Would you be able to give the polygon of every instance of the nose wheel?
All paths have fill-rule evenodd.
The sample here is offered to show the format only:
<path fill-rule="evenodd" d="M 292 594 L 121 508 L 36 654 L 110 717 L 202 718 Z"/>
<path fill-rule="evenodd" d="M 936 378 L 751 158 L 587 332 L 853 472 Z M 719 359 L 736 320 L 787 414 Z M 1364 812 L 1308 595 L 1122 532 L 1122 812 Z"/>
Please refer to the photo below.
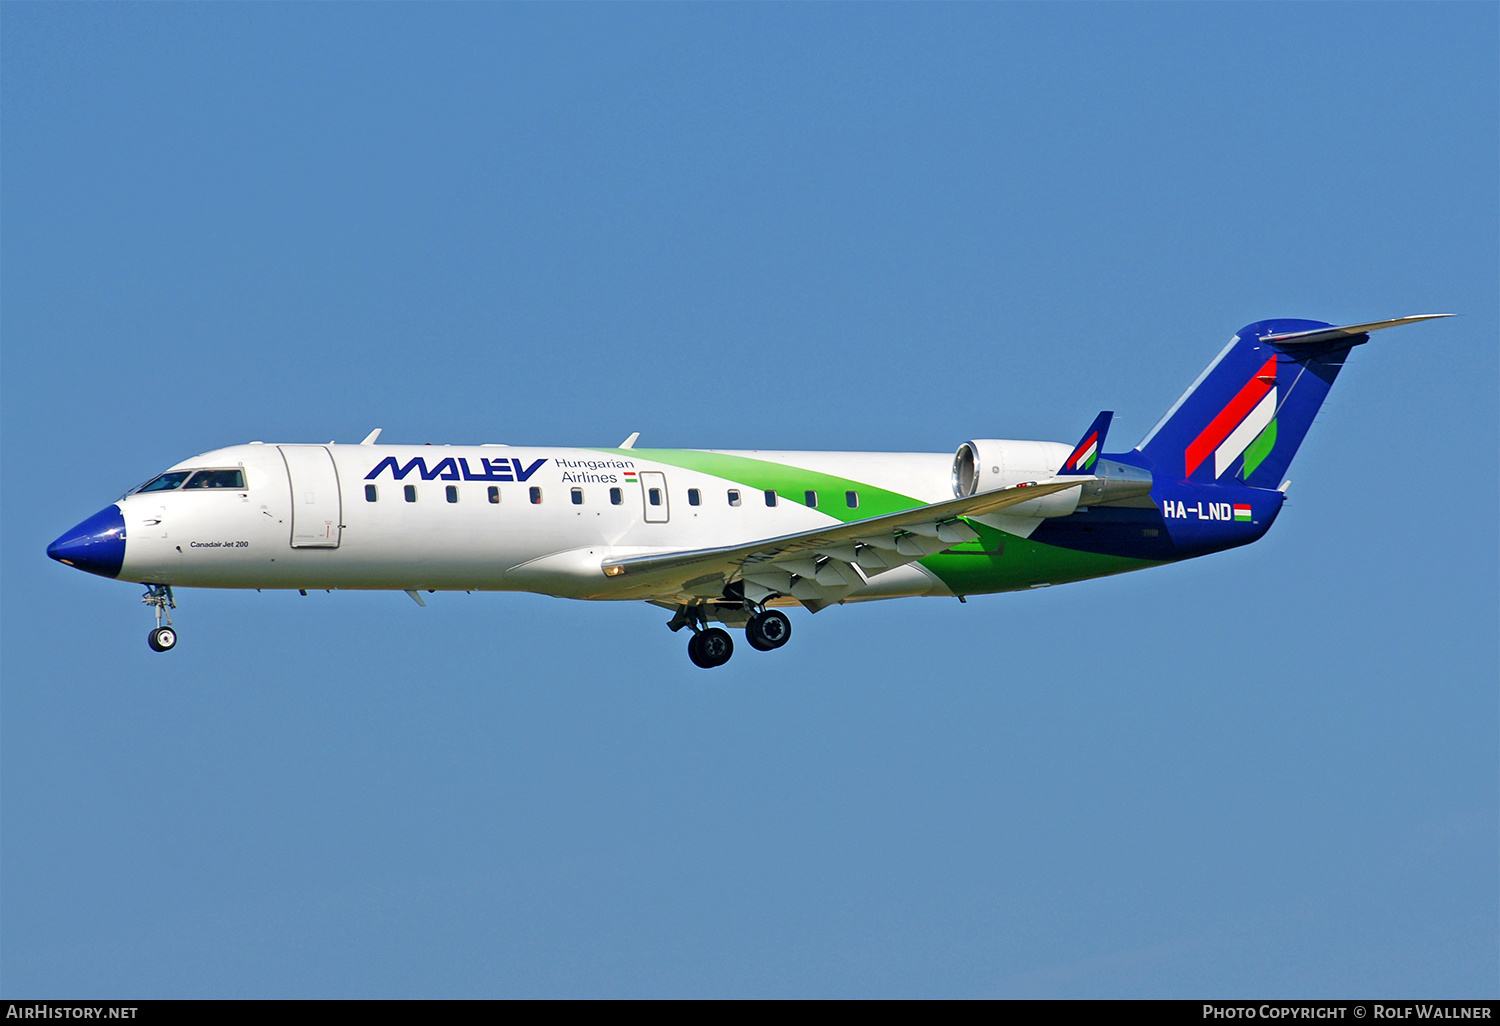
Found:
<path fill-rule="evenodd" d="M 173 649 L 177 642 L 177 633 L 172 625 L 170 610 L 176 608 L 171 586 L 166 585 L 149 585 L 141 601 L 154 608 L 157 625 L 148 635 L 148 645 L 153 651 L 164 652 Z M 166 625 L 161 623 L 165 617 Z"/>

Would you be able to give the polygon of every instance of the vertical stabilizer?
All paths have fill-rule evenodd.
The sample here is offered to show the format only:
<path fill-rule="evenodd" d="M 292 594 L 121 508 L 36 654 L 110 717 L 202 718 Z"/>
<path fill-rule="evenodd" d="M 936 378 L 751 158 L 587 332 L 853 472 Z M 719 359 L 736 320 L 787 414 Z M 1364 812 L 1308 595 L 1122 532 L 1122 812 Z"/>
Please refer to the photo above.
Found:
<path fill-rule="evenodd" d="M 1352 348 L 1369 341 L 1369 332 L 1442 315 L 1426 315 L 1341 327 L 1318 321 L 1283 319 L 1261 321 L 1243 328 L 1136 448 L 1149 459 L 1158 478 L 1174 478 L 1200 483 L 1241 484 L 1274 489 L 1285 473 Z"/>

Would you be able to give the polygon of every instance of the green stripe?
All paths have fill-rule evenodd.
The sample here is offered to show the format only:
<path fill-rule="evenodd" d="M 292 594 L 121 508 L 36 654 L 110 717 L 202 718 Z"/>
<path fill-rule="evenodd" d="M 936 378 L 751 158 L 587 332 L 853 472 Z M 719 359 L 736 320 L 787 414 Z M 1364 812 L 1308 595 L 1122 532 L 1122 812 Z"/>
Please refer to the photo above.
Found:
<path fill-rule="evenodd" d="M 1277 421 L 1273 418 L 1267 426 L 1250 445 L 1245 452 L 1242 478 L 1247 479 L 1251 476 L 1273 449 L 1277 438 Z"/>
<path fill-rule="evenodd" d="M 1085 552 L 1036 542 L 966 519 L 981 536 L 977 541 L 959 545 L 918 561 L 956 594 L 969 595 L 1027 589 L 1038 583 L 1060 584 L 1160 565 L 1155 561 Z M 820 493 L 819 511 L 845 523 L 922 506 L 921 500 L 850 479 L 754 458 L 699 450 L 636 449 L 593 449 L 620 458 L 636 458 L 719 477 L 759 491 L 775 490 L 782 499 L 802 504 L 804 492 L 810 490 Z M 856 490 L 861 505 L 856 509 L 846 507 L 843 492 Z"/>
<path fill-rule="evenodd" d="M 1027 589 L 1038 584 L 1054 585 L 1142 569 L 1160 564 L 1155 561 L 1080 551 L 1046 544 L 1019 537 L 971 520 L 968 524 L 981 534 L 977 541 L 957 546 L 918 561 L 957 595 L 971 595 Z"/>
<path fill-rule="evenodd" d="M 697 450 L 637 449 L 591 449 L 626 459 L 632 457 L 719 477 L 758 491 L 775 490 L 781 499 L 803 504 L 806 490 L 819 493 L 818 511 L 845 523 L 913 508 L 925 504 L 918 499 L 850 479 L 754 458 Z M 857 491 L 859 508 L 847 508 L 844 492 Z"/>

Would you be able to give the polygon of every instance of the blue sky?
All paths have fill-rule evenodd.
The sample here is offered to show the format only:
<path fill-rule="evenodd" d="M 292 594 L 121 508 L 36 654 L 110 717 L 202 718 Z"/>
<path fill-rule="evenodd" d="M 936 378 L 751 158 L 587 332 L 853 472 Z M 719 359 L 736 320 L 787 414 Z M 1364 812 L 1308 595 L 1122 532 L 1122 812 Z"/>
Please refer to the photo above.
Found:
<path fill-rule="evenodd" d="M 1500 570 L 1497 547 L 1500 94 L 1494 5 L 6 5 L 0 8 L 0 450 L 4 464 L 0 670 L 0 990 L 7 996 L 1496 996 L 1500 952 Z M 190 454 L 246 440 L 468 442 L 673 446 L 951 451 L 969 437 L 1075 438 L 1099 408 L 1115 409 L 1114 446 L 1137 440 L 1237 328 L 1268 316 L 1354 321 L 1429 311 L 1463 316 L 1385 334 L 1355 353 L 1291 469 L 1291 503 L 1263 542 L 1201 561 L 1031 594 L 797 612 L 792 645 L 706 673 L 691 667 L 660 610 L 509 595 L 434 595 L 422 610 L 401 595 L 182 592 L 177 651 L 151 654 L 136 587 L 77 574 L 44 558 L 45 544 L 137 482 Z"/>

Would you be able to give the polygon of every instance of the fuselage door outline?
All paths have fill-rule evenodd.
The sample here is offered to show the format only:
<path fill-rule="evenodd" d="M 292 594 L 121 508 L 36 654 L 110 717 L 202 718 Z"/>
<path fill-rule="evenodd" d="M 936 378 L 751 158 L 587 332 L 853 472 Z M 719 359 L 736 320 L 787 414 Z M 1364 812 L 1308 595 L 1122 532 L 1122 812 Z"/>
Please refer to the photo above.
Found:
<path fill-rule="evenodd" d="M 341 507 L 341 491 L 333 458 L 327 447 L 318 445 L 283 445 L 278 447 L 287 468 L 292 501 L 292 522 L 290 544 L 292 548 L 336 548 L 340 545 L 342 524 Z"/>
<path fill-rule="evenodd" d="M 639 475 L 644 511 L 644 518 L 647 523 L 669 523 L 670 513 L 666 482 L 664 472 L 642 471 Z"/>

